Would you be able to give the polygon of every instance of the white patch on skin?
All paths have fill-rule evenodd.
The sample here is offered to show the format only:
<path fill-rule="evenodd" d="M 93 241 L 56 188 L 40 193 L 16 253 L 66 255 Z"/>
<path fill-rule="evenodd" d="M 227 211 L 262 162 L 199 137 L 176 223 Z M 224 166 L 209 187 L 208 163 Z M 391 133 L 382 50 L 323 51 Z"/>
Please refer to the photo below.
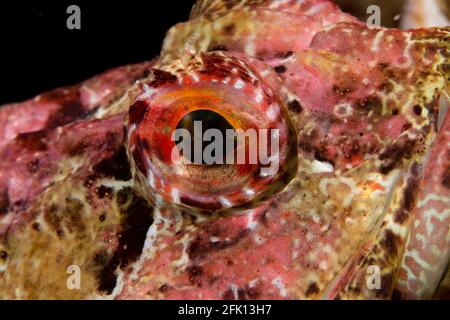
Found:
<path fill-rule="evenodd" d="M 316 5 L 315 5 L 305 12 L 306 15 L 309 16 L 314 15 L 320 11 L 323 8 L 329 3 L 323 2 Z"/>
<path fill-rule="evenodd" d="M 266 112 L 266 116 L 270 119 L 268 120 L 274 121 L 278 115 L 278 110 L 276 106 L 272 105 L 270 105 L 267 110 Z"/>
<path fill-rule="evenodd" d="M 220 197 L 219 200 L 223 207 L 229 208 L 233 206 L 233 205 L 229 200 L 224 197 Z"/>
<path fill-rule="evenodd" d="M 352 104 L 346 103 L 341 103 L 343 104 L 339 104 L 334 107 L 334 114 L 338 117 L 342 118 L 343 117 L 347 117 L 352 115 L 353 113 L 353 109 L 351 105 Z"/>
<path fill-rule="evenodd" d="M 238 300 L 239 299 L 238 290 L 238 286 L 232 283 L 230 284 L 230 288 L 233 294 L 235 300 Z"/>
<path fill-rule="evenodd" d="M 405 257 L 410 257 L 418 264 L 423 268 L 427 270 L 431 268 L 431 267 L 428 262 L 427 262 L 421 258 L 417 250 L 412 250 L 406 253 L 405 252 Z"/>
<path fill-rule="evenodd" d="M 180 191 L 176 188 L 172 188 L 171 195 L 172 196 L 172 200 L 176 203 L 180 203 Z"/>
<path fill-rule="evenodd" d="M 234 88 L 239 90 L 243 88 L 245 83 L 240 79 L 239 79 L 235 82 L 234 87 Z"/>
<path fill-rule="evenodd" d="M 405 46 L 403 54 L 403 57 L 405 57 L 407 61 L 403 64 L 399 64 L 400 67 L 408 67 L 411 65 L 412 61 L 412 59 L 410 55 L 410 50 L 413 44 L 412 35 L 411 31 L 406 33 L 404 33 L 405 41 L 407 45 Z"/>
<path fill-rule="evenodd" d="M 210 237 L 210 242 L 212 243 L 216 243 L 220 241 L 221 240 L 217 237 L 214 236 Z"/>
<path fill-rule="evenodd" d="M 428 204 L 428 202 L 432 201 L 436 201 L 445 203 L 450 204 L 450 198 L 442 196 L 443 195 L 438 195 L 434 193 L 428 193 L 425 198 L 419 201 L 417 205 L 418 208 L 421 208 Z"/>
<path fill-rule="evenodd" d="M 258 245 L 260 245 L 264 243 L 265 241 L 260 235 L 256 234 L 253 237 L 254 242 Z"/>
<path fill-rule="evenodd" d="M 319 268 L 323 270 L 326 270 L 328 267 L 328 262 L 325 260 L 323 260 L 319 262 Z"/>
<path fill-rule="evenodd" d="M 255 96 L 255 100 L 257 103 L 261 103 L 263 98 L 262 90 L 259 87 L 256 91 Z"/>
<path fill-rule="evenodd" d="M 287 296 L 287 292 L 280 276 L 279 276 L 275 278 L 274 278 L 271 283 L 273 285 L 278 289 L 280 294 L 282 297 L 286 297 Z"/>
<path fill-rule="evenodd" d="M 244 193 L 249 196 L 253 196 L 255 193 L 255 191 L 251 189 L 246 187 L 246 188 L 243 189 Z"/>
<path fill-rule="evenodd" d="M 133 124 L 129 127 L 128 132 L 128 138 L 127 136 L 128 141 L 130 141 L 131 135 L 135 132 L 136 128 L 136 126 L 137 125 Z"/>
<path fill-rule="evenodd" d="M 247 213 L 247 229 L 252 230 L 254 230 L 257 226 L 258 224 L 254 219 L 255 212 L 252 210 Z"/>
<path fill-rule="evenodd" d="M 267 69 L 266 69 L 262 71 L 261 74 L 262 77 L 265 77 L 271 74 L 272 73 L 271 70 Z"/>
<path fill-rule="evenodd" d="M 141 82 L 141 83 L 143 87 L 142 93 L 139 95 L 138 99 L 139 101 L 143 101 L 148 99 L 151 98 L 151 97 L 155 91 L 154 89 L 150 87 L 146 84 Z"/>
<path fill-rule="evenodd" d="M 107 178 L 99 180 L 99 185 L 102 185 L 113 189 L 117 191 L 126 187 L 133 187 L 134 185 L 133 180 L 125 181 L 120 181 L 113 179 L 105 179 Z"/>
<path fill-rule="evenodd" d="M 426 220 L 426 227 L 428 235 L 432 237 L 434 229 L 434 224 L 431 222 L 433 217 L 437 219 L 442 222 L 447 218 L 450 216 L 450 209 L 445 210 L 439 213 L 436 209 L 432 208 L 427 210 L 424 213 L 424 217 Z"/>
<path fill-rule="evenodd" d="M 333 165 L 327 162 L 323 162 L 315 160 L 312 163 L 312 172 L 315 173 L 334 172 L 334 168 Z"/>
<path fill-rule="evenodd" d="M 155 188 L 155 181 L 153 172 L 149 169 L 147 172 L 147 177 L 148 183 L 154 190 Z"/>
<path fill-rule="evenodd" d="M 378 31 L 374 39 L 371 47 L 371 51 L 375 53 L 379 51 L 379 48 L 380 42 L 384 34 L 384 30 L 379 30 L 381 31 Z"/>
<path fill-rule="evenodd" d="M 253 42 L 254 41 L 249 39 L 249 41 L 248 41 L 246 46 L 245 47 L 245 53 L 250 56 L 254 56 L 255 52 L 255 46 Z"/>

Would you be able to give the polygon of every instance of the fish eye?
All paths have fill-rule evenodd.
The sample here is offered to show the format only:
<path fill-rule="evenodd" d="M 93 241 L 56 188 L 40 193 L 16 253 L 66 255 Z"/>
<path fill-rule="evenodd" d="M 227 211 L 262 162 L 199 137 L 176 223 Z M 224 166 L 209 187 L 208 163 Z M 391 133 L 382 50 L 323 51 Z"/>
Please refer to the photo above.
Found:
<path fill-rule="evenodd" d="M 138 188 L 153 201 L 158 197 L 177 205 L 211 211 L 254 205 L 260 201 L 280 191 L 295 176 L 297 165 L 296 135 L 284 106 L 262 77 L 247 64 L 235 57 L 220 53 L 209 53 L 196 56 L 182 69 L 171 66 L 151 70 L 150 77 L 141 83 L 129 110 L 127 130 L 127 145 L 133 173 Z"/>

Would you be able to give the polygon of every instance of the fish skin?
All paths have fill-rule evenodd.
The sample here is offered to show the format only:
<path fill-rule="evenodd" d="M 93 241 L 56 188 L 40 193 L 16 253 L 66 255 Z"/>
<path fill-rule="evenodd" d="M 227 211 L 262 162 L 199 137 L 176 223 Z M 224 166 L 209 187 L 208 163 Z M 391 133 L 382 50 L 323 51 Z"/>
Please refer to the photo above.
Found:
<path fill-rule="evenodd" d="M 20 133 L 14 140 L 6 141 L 0 152 L 7 165 L 0 172 L 0 202 L 7 211 L 0 216 L 0 251 L 6 253 L 0 262 L 0 297 L 33 299 L 56 298 L 175 299 L 353 299 L 426 298 L 433 294 L 448 259 L 448 220 L 433 221 L 440 232 L 423 246 L 414 239 L 421 231 L 414 223 L 427 218 L 426 210 L 416 204 L 434 194 L 447 201 L 450 196 L 447 188 L 435 184 L 433 172 L 444 172 L 449 159 L 439 160 L 449 151 L 446 142 L 448 118 L 439 134 L 436 126 L 439 95 L 448 88 L 448 28 L 410 30 L 370 29 L 326 0 L 290 1 L 206 1 L 199 1 L 193 9 L 190 21 L 176 26 L 170 30 L 163 46 L 161 57 L 125 95 L 104 106 L 90 118 L 76 117 L 76 122 L 45 129 L 39 137 L 19 128 L 7 140 Z M 136 169 L 123 155 L 126 138 L 124 132 L 129 106 L 139 97 L 141 84 L 151 84 L 159 69 L 175 75 L 200 53 L 206 56 L 234 56 L 250 64 L 255 72 L 278 96 L 295 128 L 298 142 L 298 164 L 295 177 L 281 191 L 250 209 L 231 208 L 225 212 L 204 213 L 176 206 L 158 197 L 149 197 L 141 185 L 131 178 Z M 423 271 L 430 280 L 411 284 L 411 275 L 402 271 L 411 264 L 408 254 L 434 245 L 440 246 L 444 253 L 432 256 L 431 268 Z M 80 265 L 83 277 L 82 290 L 67 290 L 67 265 Z M 374 264 L 381 268 L 381 289 L 367 289 L 367 267 Z M 42 169 L 50 171 L 44 179 L 21 173 L 25 167 L 34 171 L 36 159 L 50 163 Z M 18 208 L 9 204 L 20 200 L 20 186 L 29 186 L 24 204 Z M 98 149 L 97 142 L 106 139 L 109 131 L 117 135 Z M 49 147 L 39 149 L 34 137 Z M 280 33 L 288 26 L 295 26 L 292 32 Z M 431 207 L 446 213 L 441 204 Z M 431 148 L 431 161 L 425 157 Z M 21 182 L 15 186 L 17 175 Z"/>

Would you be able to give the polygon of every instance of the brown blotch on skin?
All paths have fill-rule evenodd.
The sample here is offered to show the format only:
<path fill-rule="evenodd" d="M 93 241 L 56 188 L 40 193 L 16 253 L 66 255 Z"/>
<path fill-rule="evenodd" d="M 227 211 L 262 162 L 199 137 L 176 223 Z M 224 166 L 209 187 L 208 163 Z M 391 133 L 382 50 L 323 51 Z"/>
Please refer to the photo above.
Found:
<path fill-rule="evenodd" d="M 16 142 L 20 147 L 30 151 L 33 152 L 43 151 L 47 150 L 47 145 L 45 140 L 47 132 L 45 130 L 41 130 L 39 131 L 24 133 L 19 133 L 16 138 Z"/>
<path fill-rule="evenodd" d="M 72 87 L 59 88 L 43 94 L 40 97 L 40 101 L 50 102 L 59 105 L 58 111 L 52 114 L 47 121 L 45 128 L 54 128 L 74 121 L 74 120 L 86 118 L 86 117 L 91 114 L 96 110 L 85 110 L 80 97 L 79 86 L 70 86 Z"/>
<path fill-rule="evenodd" d="M 231 24 L 226 25 L 223 29 L 225 35 L 233 35 L 235 33 L 236 29 L 236 27 L 234 23 L 229 23 Z"/>
<path fill-rule="evenodd" d="M 209 47 L 207 51 L 226 51 L 229 49 L 225 48 L 227 47 L 221 44 L 217 44 L 219 45 L 213 45 Z"/>
<path fill-rule="evenodd" d="M 307 291 L 305 293 L 306 297 L 310 296 L 310 295 L 319 293 L 319 288 L 315 282 L 314 282 L 312 283 L 308 286 L 308 287 Z"/>
<path fill-rule="evenodd" d="M 102 185 L 97 188 L 96 189 L 95 191 L 98 197 L 102 199 L 106 197 L 110 198 L 111 200 L 113 193 L 113 189 L 109 187 Z"/>
<path fill-rule="evenodd" d="M 417 163 L 413 163 L 411 170 L 411 175 L 408 179 L 403 195 L 402 205 L 397 211 L 394 217 L 394 221 L 401 224 L 405 222 L 409 217 L 410 212 L 414 209 L 418 194 L 419 190 L 420 182 L 420 167 Z"/>
<path fill-rule="evenodd" d="M 280 66 L 275 66 L 274 69 L 277 73 L 282 74 L 286 72 L 287 70 L 285 66 L 283 65 L 278 65 Z"/>
<path fill-rule="evenodd" d="M 8 192 L 7 190 L 0 190 L 0 215 L 3 215 L 7 213 L 9 209 L 10 203 Z"/>
<path fill-rule="evenodd" d="M 241 230 L 238 235 L 234 237 L 229 240 L 213 242 L 209 241 L 209 236 L 199 236 L 189 245 L 188 252 L 190 259 L 200 259 L 204 258 L 207 254 L 215 251 L 219 251 L 233 246 L 237 244 L 249 234 L 249 229 Z M 209 234 L 214 235 L 214 232 Z"/>
<path fill-rule="evenodd" d="M 374 115 L 379 116 L 381 115 L 382 107 L 382 103 L 381 99 L 377 96 L 376 95 L 372 95 L 356 101 L 355 105 L 357 109 L 361 111 L 364 113 L 368 113 L 372 110 Z M 398 109 L 397 112 L 398 114 Z"/>
<path fill-rule="evenodd" d="M 319 135 L 316 129 L 310 132 L 310 133 L 302 135 L 299 137 L 298 146 L 300 149 L 308 153 L 309 153 L 313 152 L 315 147 L 313 143 L 318 139 Z"/>
<path fill-rule="evenodd" d="M 100 213 L 99 220 L 100 222 L 104 222 L 106 219 L 106 213 L 102 213 L 101 215 Z"/>
<path fill-rule="evenodd" d="M 138 138 L 138 142 L 141 147 L 145 150 L 148 151 L 150 150 L 150 146 L 147 139 L 144 139 Z"/>
<path fill-rule="evenodd" d="M 335 93 L 340 96 L 343 97 L 352 92 L 352 89 L 351 89 L 347 87 L 341 87 L 337 85 L 333 85 L 333 87 L 332 88 Z"/>
<path fill-rule="evenodd" d="M 164 293 L 168 291 L 169 290 L 169 286 L 166 284 L 164 284 L 160 286 L 158 290 L 159 292 Z"/>
<path fill-rule="evenodd" d="M 115 271 L 117 267 L 117 263 L 114 261 L 113 263 L 113 257 L 105 251 L 101 251 L 94 255 L 93 262 L 94 270 L 96 270 L 98 285 L 98 290 L 102 292 L 111 293 L 116 285 L 117 280 L 116 278 Z"/>
<path fill-rule="evenodd" d="M 393 84 L 391 82 L 387 81 L 379 85 L 377 89 L 381 91 L 383 91 L 387 93 L 388 94 L 392 92 L 393 92 L 394 88 L 395 88 Z"/>
<path fill-rule="evenodd" d="M 195 266 L 190 266 L 186 269 L 189 279 L 190 283 L 199 287 L 201 286 L 201 277 L 203 274 L 203 269 L 199 266 L 193 265 Z"/>
<path fill-rule="evenodd" d="M 137 124 L 141 123 L 145 116 L 148 106 L 146 102 L 139 100 L 138 100 L 130 107 L 129 112 L 129 119 L 130 123 Z"/>
<path fill-rule="evenodd" d="M 403 139 L 387 147 L 385 151 L 378 158 L 384 162 L 380 167 L 380 172 L 383 174 L 388 174 L 392 170 L 398 166 L 402 164 L 403 158 L 410 159 L 415 149 L 415 141 L 406 139 Z"/>
<path fill-rule="evenodd" d="M 71 198 L 66 198 L 65 205 L 63 212 L 63 217 L 62 217 L 65 221 L 66 226 L 69 232 L 75 232 L 79 237 L 84 232 L 85 226 L 82 222 L 82 216 L 81 218 L 83 208 L 83 204 L 80 200 Z"/>
<path fill-rule="evenodd" d="M 125 187 L 117 192 L 117 203 L 120 209 L 121 215 L 121 220 L 120 231 L 118 235 L 119 242 L 118 247 L 112 256 L 102 252 L 94 257 L 94 262 L 97 266 L 98 272 L 97 276 L 98 280 L 98 289 L 103 292 L 110 294 L 116 285 L 117 277 L 116 272 L 117 268 L 124 268 L 139 257 L 142 251 L 148 229 L 153 222 L 153 207 L 146 200 L 142 198 L 129 187 Z"/>
<path fill-rule="evenodd" d="M 39 170 L 40 166 L 39 159 L 35 159 L 27 163 L 27 171 L 31 174 L 37 173 Z"/>
<path fill-rule="evenodd" d="M 291 51 L 285 51 L 287 52 L 283 52 L 277 53 L 275 57 L 281 59 L 285 59 L 293 55 L 293 52 Z"/>
<path fill-rule="evenodd" d="M 165 85 L 170 84 L 177 81 L 177 76 L 176 76 L 169 72 L 158 69 L 153 68 L 151 69 L 153 76 L 154 74 L 154 78 L 149 84 L 151 87 L 158 88 Z"/>
<path fill-rule="evenodd" d="M 420 116 L 422 113 L 422 107 L 419 105 L 415 105 L 413 108 L 413 112 L 418 116 Z"/>
<path fill-rule="evenodd" d="M 135 148 L 132 152 L 132 156 L 135 164 L 139 171 L 145 175 L 147 170 L 145 164 L 142 154 L 138 148 Z"/>
<path fill-rule="evenodd" d="M 37 222 L 33 222 L 31 226 L 33 230 L 38 231 L 40 231 L 40 224 Z"/>
<path fill-rule="evenodd" d="M 297 113 L 301 113 L 303 109 L 299 101 L 295 99 L 288 102 L 288 109 L 292 111 L 293 112 Z"/>
<path fill-rule="evenodd" d="M 224 292 L 222 297 L 224 301 L 225 300 L 235 300 L 235 297 L 233 291 L 230 289 L 228 289 L 228 290 Z"/>
<path fill-rule="evenodd" d="M 66 146 L 66 150 L 65 151 L 69 156 L 74 157 L 80 155 L 81 155 L 85 152 L 88 147 L 88 143 L 85 141 L 80 141 L 72 145 L 70 145 Z"/>
<path fill-rule="evenodd" d="M 392 274 L 386 274 L 381 276 L 381 288 L 376 291 L 376 297 L 379 298 L 390 298 L 391 293 L 393 288 L 393 278 Z"/>
<path fill-rule="evenodd" d="M 58 214 L 58 206 L 55 204 L 51 204 L 49 207 L 44 209 L 44 219 L 49 226 L 53 229 L 58 237 L 58 238 L 62 239 L 64 236 L 64 232 L 61 225 L 62 220 L 60 216 Z"/>
<path fill-rule="evenodd" d="M 386 250 L 391 257 L 395 257 L 397 254 L 397 249 L 400 244 L 400 240 L 398 236 L 394 234 L 395 233 L 391 230 L 389 229 L 384 232 L 384 236 L 382 240 L 381 239 L 381 244 Z"/>
<path fill-rule="evenodd" d="M 80 140 L 74 139 L 76 141 L 69 140 L 64 147 L 64 152 L 68 154 L 69 156 L 73 157 L 81 155 L 85 153 L 88 148 L 95 148 L 96 150 L 100 150 L 105 146 L 109 149 L 116 147 L 118 138 L 116 132 L 107 132 L 104 138 L 94 141 L 89 137 L 84 137 Z"/>
<path fill-rule="evenodd" d="M 450 189 L 450 166 L 446 168 L 446 170 L 442 176 L 442 178 L 441 182 L 444 187 L 448 189 Z"/>
<path fill-rule="evenodd" d="M 125 148 L 122 145 L 112 156 L 103 160 L 97 164 L 93 168 L 93 172 L 97 175 L 101 177 L 112 177 L 118 180 L 123 181 L 127 181 L 131 179 L 131 173 Z"/>
<path fill-rule="evenodd" d="M 153 222 L 153 207 L 148 202 L 133 191 L 130 187 L 122 188 L 118 193 L 118 198 L 122 198 L 122 201 L 117 203 L 120 205 L 121 217 L 121 231 L 119 237 L 119 249 L 118 253 L 120 259 L 121 265 L 126 266 L 130 262 L 138 258 L 142 250 L 146 235 L 148 229 Z M 125 201 L 123 199 L 125 198 L 129 198 Z"/>
<path fill-rule="evenodd" d="M 8 253 L 6 251 L 2 250 L 0 250 L 0 260 L 1 260 L 5 261 L 8 257 Z"/>

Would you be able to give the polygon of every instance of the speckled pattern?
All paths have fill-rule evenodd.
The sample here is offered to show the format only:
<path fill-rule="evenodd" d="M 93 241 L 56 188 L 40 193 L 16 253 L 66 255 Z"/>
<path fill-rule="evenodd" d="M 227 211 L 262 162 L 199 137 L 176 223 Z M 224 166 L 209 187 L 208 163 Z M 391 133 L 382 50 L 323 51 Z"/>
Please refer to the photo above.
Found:
<path fill-rule="evenodd" d="M 193 7 L 190 20 L 170 28 L 159 58 L 141 64 L 114 69 L 78 85 L 45 93 L 31 100 L 1 107 L 0 111 L 0 298 L 31 299 L 323 299 L 449 299 L 450 221 L 450 118 L 438 129 L 439 99 L 449 94 L 449 27 L 401 31 L 396 29 L 370 28 L 339 9 L 334 3 L 324 0 L 255 0 L 237 1 L 201 0 Z M 186 109 L 180 109 L 180 103 L 191 111 L 207 104 L 209 109 L 225 116 L 234 127 L 281 127 L 281 167 L 274 177 L 261 177 L 241 168 L 183 168 L 165 156 L 171 145 L 164 139 Z M 70 264 L 81 268 L 81 289 L 72 291 L 65 286 Z M 380 268 L 380 288 L 371 289 L 367 284 L 371 265 Z M 206 193 L 206 197 L 193 197 L 191 191 Z"/>

